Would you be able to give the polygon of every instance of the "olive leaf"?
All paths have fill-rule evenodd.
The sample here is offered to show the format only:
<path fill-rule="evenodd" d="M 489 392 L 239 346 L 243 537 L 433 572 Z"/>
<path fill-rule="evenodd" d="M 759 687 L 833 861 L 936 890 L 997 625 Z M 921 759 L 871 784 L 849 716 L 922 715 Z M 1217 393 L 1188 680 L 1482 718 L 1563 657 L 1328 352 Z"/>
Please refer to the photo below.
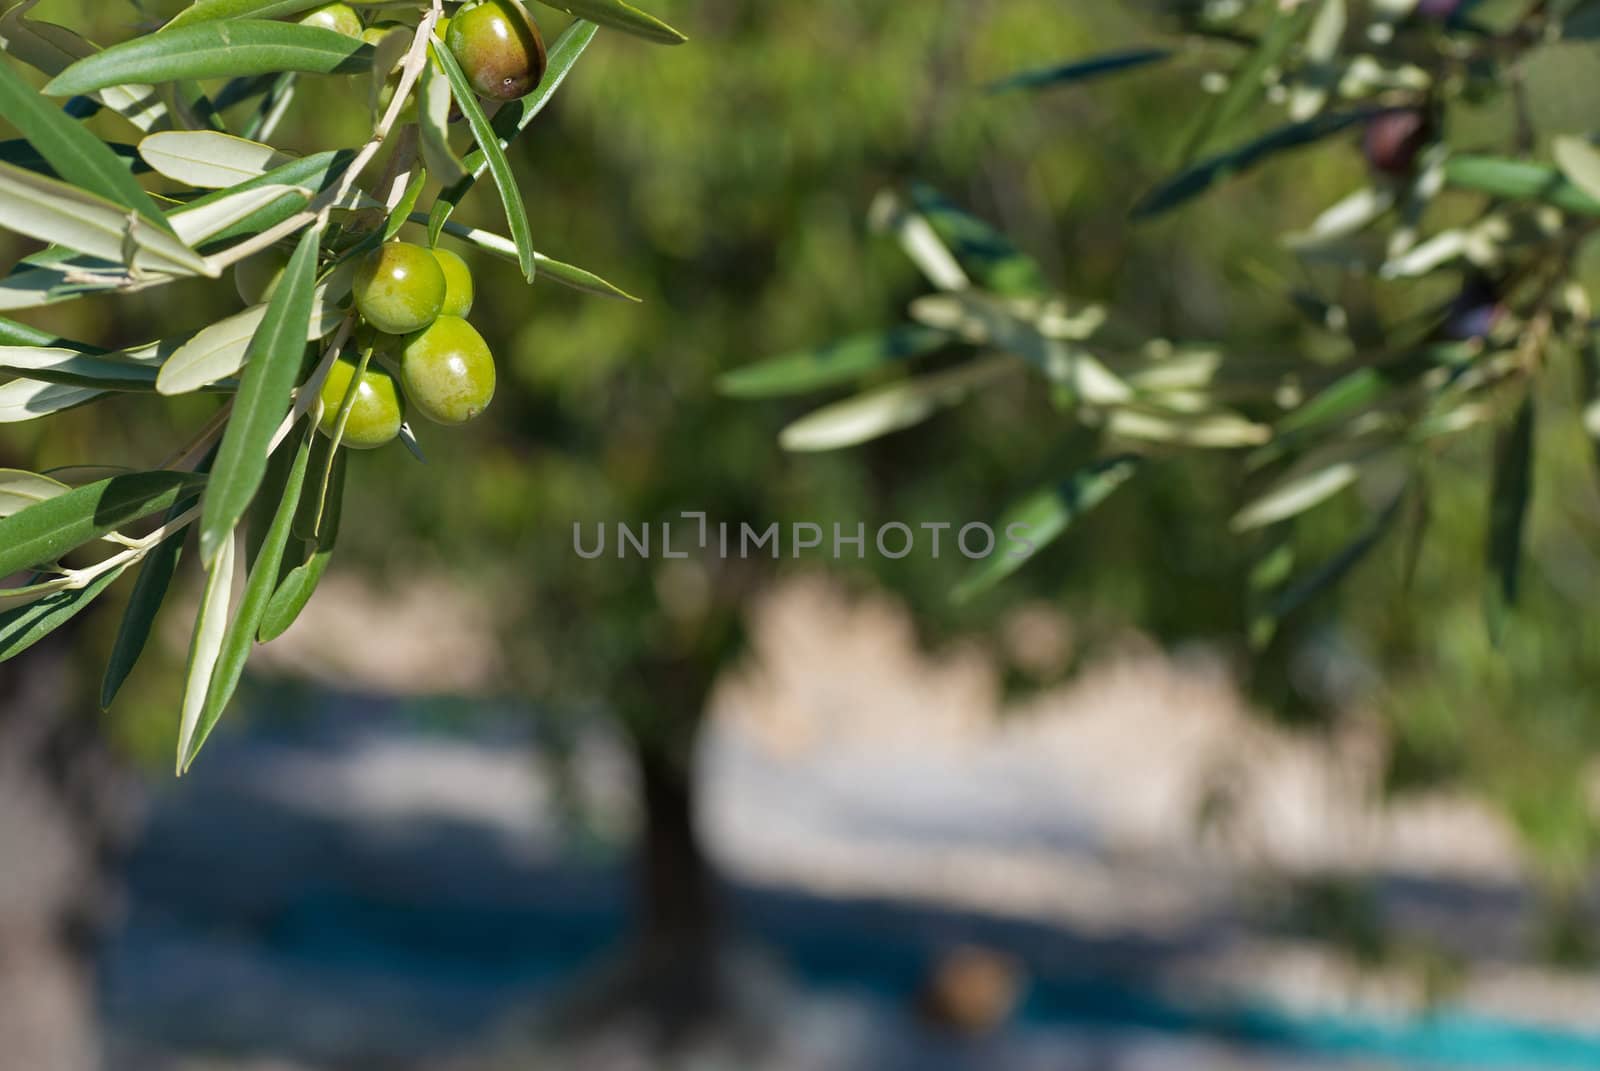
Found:
<path fill-rule="evenodd" d="M 258 641 L 265 643 L 277 638 L 290 628 L 313 594 L 327 568 L 336 547 L 341 520 L 348 456 L 348 451 L 336 450 L 325 437 L 318 440 L 316 450 L 327 450 L 326 478 L 315 483 L 308 481 L 304 484 L 301 501 L 295 516 L 296 533 L 305 541 L 307 556 L 283 576 L 264 613 L 258 631 Z M 318 454 L 313 453 L 312 469 L 325 471 Z M 314 527 L 309 533 L 302 530 L 305 525 Z"/>
<path fill-rule="evenodd" d="M 1523 398 L 1509 426 L 1501 430 L 1496 439 L 1494 465 L 1490 497 L 1486 564 L 1492 578 L 1485 592 L 1485 616 L 1490 635 L 1497 643 L 1503 631 L 1507 611 L 1517 603 L 1526 517 L 1532 490 L 1535 417 L 1535 405 L 1531 391 Z"/>
<path fill-rule="evenodd" d="M 249 574 L 237 609 L 223 636 L 195 734 L 182 760 L 184 770 L 191 764 L 224 711 L 236 690 L 250 651 L 279 579 L 279 572 L 304 484 L 313 440 L 318 434 L 313 424 L 308 421 L 285 482 L 281 499 Z"/>
<path fill-rule="evenodd" d="M 16 469 L 0 469 L 0 517 L 9 516 L 35 504 L 57 496 L 70 490 L 70 486 L 46 476 Z"/>
<path fill-rule="evenodd" d="M 24 378 L 19 378 L 0 386 L 0 424 L 24 422 L 78 406 L 101 396 L 104 392 L 99 389 L 59 384 Z"/>
<path fill-rule="evenodd" d="M 622 0 L 540 0 L 546 5 L 565 12 L 575 17 L 611 27 L 659 43 L 679 45 L 689 40 L 685 35 L 659 19 Z"/>
<path fill-rule="evenodd" d="M 586 293 L 633 302 L 641 300 L 618 286 L 583 268 L 553 259 L 535 251 L 533 255 L 537 268 L 537 279 L 547 279 Z M 514 242 L 498 234 L 451 221 L 444 224 L 443 232 L 464 240 L 481 249 L 514 262 L 519 262 L 519 252 Z M 427 216 L 413 212 L 409 217 L 409 222 L 427 223 Z"/>
<path fill-rule="evenodd" d="M 544 109 L 595 35 L 598 29 L 595 23 L 579 20 L 566 28 L 551 45 L 548 51 L 546 71 L 539 85 L 528 95 L 505 105 L 495 116 L 492 124 L 500 147 L 504 150 Z M 430 244 L 437 244 L 441 232 L 456 207 L 489 168 L 487 156 L 481 148 L 469 153 L 464 162 L 467 174 L 439 193 L 428 216 L 427 223 Z"/>
<path fill-rule="evenodd" d="M 1014 540 L 1021 548 L 990 556 L 953 590 L 952 597 L 956 602 L 965 602 L 987 590 L 1018 570 L 1042 550 L 1057 539 L 1077 520 L 1100 504 L 1136 473 L 1143 462 L 1137 456 L 1124 455 L 1101 460 L 1073 474 L 1058 484 L 1035 493 L 1009 509 L 995 525 L 995 530 L 1011 538 L 1014 531 L 1022 538 Z"/>
<path fill-rule="evenodd" d="M 172 274 L 217 276 L 218 272 L 205 259 L 180 241 L 163 218 L 161 226 L 139 222 L 144 218 L 104 198 L 64 182 L 0 162 L 0 227 L 46 242 L 56 243 L 115 264 L 126 264 L 127 268 L 158 271 Z"/>
<path fill-rule="evenodd" d="M 536 272 L 536 258 L 532 243 L 532 236 L 521 192 L 494 129 L 485 115 L 471 86 L 449 49 L 430 45 L 429 53 L 443 69 L 453 94 L 469 125 L 499 190 L 508 226 L 517 251 L 518 262 L 526 280 L 532 283 Z"/>
<path fill-rule="evenodd" d="M 271 19 L 299 13 L 320 5 L 327 0 L 197 0 L 191 6 L 178 13 L 163 28 L 164 33 L 181 27 L 210 21 L 246 18 Z"/>
<path fill-rule="evenodd" d="M 149 362 L 131 359 L 126 353 L 97 355 L 64 348 L 0 346 L 0 370 L 24 375 L 28 378 L 54 383 L 121 391 L 155 391 L 158 366 Z"/>
<path fill-rule="evenodd" d="M 725 373 L 718 381 L 718 390 L 732 398 L 767 398 L 808 392 L 853 381 L 873 371 L 937 351 L 950 343 L 952 337 L 946 332 L 916 325 L 904 325 L 885 331 L 859 335 L 812 350 L 769 359 Z"/>
<path fill-rule="evenodd" d="M 1539 163 L 1478 154 L 1455 154 L 1444 162 L 1443 177 L 1447 185 L 1510 200 L 1532 200 L 1549 204 L 1568 212 L 1589 216 L 1600 216 L 1600 200 L 1586 192 L 1554 167 Z"/>
<path fill-rule="evenodd" d="M 421 154 L 428 172 L 442 182 L 451 183 L 467 177 L 467 171 L 449 144 L 449 117 L 452 99 L 450 85 L 439 66 L 433 62 L 427 62 L 423 68 L 417 93 L 417 112 Z"/>
<path fill-rule="evenodd" d="M 7 65 L 0 62 L 0 112 L 40 154 L 59 179 L 135 213 L 161 230 L 171 231 L 171 227 L 151 197 L 132 176 L 126 163 L 84 126 L 53 107 Z"/>
<path fill-rule="evenodd" d="M 232 135 L 208 130 L 192 131 L 162 131 L 145 136 L 138 145 L 139 156 L 158 174 L 191 187 L 205 189 L 223 189 L 264 175 L 270 170 L 294 161 L 271 146 Z"/>
<path fill-rule="evenodd" d="M 918 182 L 911 187 L 912 203 L 972 277 L 987 290 L 1002 296 L 1036 296 L 1050 293 L 1050 287 L 1038 262 L 1021 252 L 1009 238 L 985 221 L 962 210 L 937 190 Z"/>
<path fill-rule="evenodd" d="M 989 357 L 943 372 L 905 380 L 824 407 L 796 420 L 781 431 L 779 442 L 784 449 L 800 452 L 824 451 L 853 446 L 920 423 L 942 410 L 960 403 L 976 389 L 1020 367 L 1011 357 Z"/>
<path fill-rule="evenodd" d="M 232 412 L 220 445 L 204 501 L 200 529 L 201 560 L 212 562 L 221 546 L 232 539 L 232 532 L 252 500 L 265 473 L 270 440 L 289 411 L 313 310 L 316 262 L 323 228 L 319 225 L 306 229 L 248 346 L 244 371 Z"/>
<path fill-rule="evenodd" d="M 184 79 L 243 76 L 284 71 L 326 74 L 362 72 L 369 67 L 372 49 L 356 38 L 318 27 L 253 19 L 241 19 L 224 22 L 205 22 L 134 38 L 77 61 L 50 81 L 42 91 L 48 95 L 71 96 L 129 83 L 161 83 Z"/>
<path fill-rule="evenodd" d="M 1058 87 L 1090 80 L 1150 65 L 1170 58 L 1174 53 L 1168 48 L 1138 48 L 1103 54 L 1048 67 L 1024 71 L 991 83 L 986 88 L 991 92 L 997 93 L 1023 89 L 1034 90 Z"/>
<path fill-rule="evenodd" d="M 23 652 L 76 615 L 120 577 L 127 565 L 122 565 L 106 571 L 84 586 L 56 592 L 36 601 L 0 614 L 0 663 L 8 660 Z"/>
<path fill-rule="evenodd" d="M 223 541 L 208 568 L 207 580 L 193 628 L 186 664 L 175 769 L 180 776 L 186 770 L 212 677 L 227 629 L 235 567 L 235 542 L 231 535 Z"/>
<path fill-rule="evenodd" d="M 190 473 L 157 470 L 113 476 L 49 498 L 0 520 L 0 578 L 54 561 L 73 550 L 143 517 L 169 507 L 186 493 L 204 484 L 205 477 Z"/>

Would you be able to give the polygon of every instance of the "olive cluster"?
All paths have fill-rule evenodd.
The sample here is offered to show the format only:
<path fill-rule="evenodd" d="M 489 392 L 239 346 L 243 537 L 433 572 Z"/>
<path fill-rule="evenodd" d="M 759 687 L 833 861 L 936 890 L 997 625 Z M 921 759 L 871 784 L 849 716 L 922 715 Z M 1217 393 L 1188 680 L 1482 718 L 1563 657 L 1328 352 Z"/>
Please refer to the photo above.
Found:
<path fill-rule="evenodd" d="M 473 279 L 465 262 L 453 252 L 392 240 L 365 255 L 356 266 L 352 289 L 361 324 L 354 337 L 360 361 L 341 355 L 323 382 L 321 431 L 332 437 L 347 396 L 351 401 L 340 441 L 354 448 L 374 449 L 396 439 L 409 409 L 443 426 L 465 424 L 484 410 L 495 395 L 496 372 L 494 359 L 482 336 L 467 322 L 474 298 Z M 511 101 L 533 92 L 544 76 L 548 60 L 540 30 L 519 0 L 470 0 L 442 19 L 435 29 L 477 94 L 491 101 Z M 405 24 L 383 20 L 367 26 L 351 4 L 333 1 L 306 12 L 298 21 L 375 43 Z M 287 259 L 280 251 L 270 251 L 239 264 L 234 275 L 240 295 L 250 305 L 270 299 Z M 378 107 L 387 110 L 400 77 L 394 71 Z"/>
<path fill-rule="evenodd" d="M 428 420 L 444 425 L 461 425 L 481 414 L 493 398 L 496 381 L 495 361 L 485 340 L 467 321 L 474 299 L 473 279 L 463 259 L 451 252 L 392 240 L 367 254 L 358 264 L 353 284 L 355 306 L 363 322 L 356 335 L 359 351 L 371 354 L 360 377 L 341 440 L 355 448 L 376 448 L 396 438 L 409 407 Z M 323 432 L 332 436 L 343 402 L 360 365 L 349 357 L 340 356 L 323 384 Z"/>

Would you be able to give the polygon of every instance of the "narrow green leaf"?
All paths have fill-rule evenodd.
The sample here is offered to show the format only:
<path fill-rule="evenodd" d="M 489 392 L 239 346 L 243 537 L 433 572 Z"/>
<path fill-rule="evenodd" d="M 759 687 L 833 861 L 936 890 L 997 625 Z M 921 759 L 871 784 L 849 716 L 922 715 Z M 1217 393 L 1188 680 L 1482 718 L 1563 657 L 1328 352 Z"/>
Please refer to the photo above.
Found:
<path fill-rule="evenodd" d="M 1585 194 L 1592 198 L 1600 199 L 1600 149 L 1585 138 L 1573 136 L 1560 136 L 1552 141 L 1552 153 L 1557 164 L 1565 176 Z"/>
<path fill-rule="evenodd" d="M 8 660 L 23 652 L 71 619 L 120 577 L 126 566 L 121 566 L 107 571 L 82 588 L 59 591 L 35 602 L 0 613 L 0 663 Z"/>
<path fill-rule="evenodd" d="M 423 190 L 427 186 L 428 174 L 426 168 L 418 168 L 385 224 L 382 234 L 382 241 L 386 242 L 394 238 L 406 224 Z"/>
<path fill-rule="evenodd" d="M 74 349 L 80 352 L 95 352 L 94 348 L 83 343 L 67 340 L 36 328 L 7 318 L 0 317 L 0 344 L 11 346 L 29 346 L 58 347 Z"/>
<path fill-rule="evenodd" d="M 585 293 L 637 303 L 640 299 L 588 270 L 550 258 L 536 251 L 534 255 L 539 279 L 552 281 Z M 518 251 L 515 243 L 503 236 L 482 229 L 468 227 L 450 220 L 444 224 L 443 231 L 486 251 L 514 262 L 518 261 Z M 409 222 L 426 223 L 428 218 L 418 213 L 411 213 Z"/>
<path fill-rule="evenodd" d="M 204 22 L 244 18 L 273 19 L 300 13 L 322 4 L 327 0 L 197 0 L 191 6 L 180 12 L 167 23 L 162 32 L 169 32 L 175 29 Z"/>
<path fill-rule="evenodd" d="M 824 407 L 789 424 L 780 434 L 780 444 L 784 449 L 799 452 L 825 451 L 857 445 L 921 423 L 938 412 L 963 402 L 973 391 L 1020 366 L 1009 356 L 974 361 L 953 369 L 894 383 Z"/>
<path fill-rule="evenodd" d="M 181 529 L 166 538 L 146 554 L 123 615 L 102 682 L 100 709 L 109 709 L 121 687 L 141 656 L 150 636 L 154 621 L 163 604 L 176 570 L 188 529 Z M 168 512 L 164 521 L 171 522 L 194 505 L 195 497 L 187 497 L 175 503 Z"/>
<path fill-rule="evenodd" d="M 187 659 L 175 768 L 180 777 L 186 768 L 221 647 L 227 629 L 235 566 L 235 541 L 230 537 L 223 542 L 209 568 L 206 585 L 195 621 Z"/>
<path fill-rule="evenodd" d="M 265 473 L 270 440 L 289 411 L 313 309 L 316 264 L 322 228 L 313 226 L 303 234 L 248 349 L 245 368 L 227 429 L 222 438 L 204 504 L 200 532 L 201 559 L 211 563 L 249 506 Z"/>
<path fill-rule="evenodd" d="M 295 622 L 314 592 L 326 570 L 336 546 L 342 511 L 348 451 L 334 451 L 328 480 L 321 496 L 312 501 L 307 500 L 312 493 L 311 483 L 307 483 L 296 517 L 297 527 L 303 518 L 316 513 L 321 519 L 316 535 L 307 543 L 309 555 L 286 574 L 269 602 L 258 630 L 259 642 L 266 643 L 282 635 Z"/>
<path fill-rule="evenodd" d="M 1214 99 L 1188 138 L 1183 155 L 1183 160 L 1191 160 L 1219 133 L 1225 131 L 1250 103 L 1265 92 L 1265 76 L 1278 64 L 1290 47 L 1303 37 L 1321 6 L 1321 0 L 1303 0 L 1295 5 L 1274 4 L 1272 21 L 1253 50 L 1231 74 L 1226 90 Z"/>
<path fill-rule="evenodd" d="M 245 76 L 280 71 L 327 74 L 363 72 L 370 64 L 371 48 L 355 38 L 322 28 L 252 19 L 222 22 L 205 22 L 134 38 L 76 62 L 48 83 L 42 92 L 56 96 L 71 96 L 129 83 L 160 83 L 183 79 Z"/>
<path fill-rule="evenodd" d="M 642 11 L 623 0 L 540 0 L 547 5 L 576 17 L 624 31 L 658 43 L 679 45 L 689 39 L 685 35 L 659 19 Z"/>
<path fill-rule="evenodd" d="M 1082 82 L 1164 61 L 1173 55 L 1171 50 L 1159 48 L 1141 48 L 1110 53 L 1039 69 L 1025 71 L 994 82 L 987 87 L 990 92 L 998 93 L 1021 89 L 1034 90 L 1057 87 Z"/>
<path fill-rule="evenodd" d="M 72 550 L 140 518 L 165 509 L 189 491 L 203 485 L 205 477 L 186 472 L 152 471 L 115 476 L 75 489 L 36 504 L 0 520 L 0 577 L 52 562 Z"/>
<path fill-rule="evenodd" d="M 119 355 L 89 355 L 73 350 L 58 348 L 0 346 L 0 370 L 47 382 L 125 391 L 155 390 L 158 366 L 151 363 L 134 361 Z"/>
<path fill-rule="evenodd" d="M 718 381 L 718 390 L 732 398 L 768 398 L 808 392 L 856 380 L 873 371 L 937 351 L 950 343 L 950 337 L 946 332 L 913 325 L 904 325 L 885 331 L 860 335 L 813 350 L 765 360 L 724 374 Z"/>
<path fill-rule="evenodd" d="M 567 27 L 549 48 L 546 72 L 538 87 L 530 94 L 501 108 L 492 123 L 501 147 L 506 148 L 544 109 L 599 29 L 593 22 L 578 20 Z M 461 201 L 488 169 L 487 157 L 481 148 L 468 154 L 463 162 L 468 174 L 441 192 L 435 201 L 427 221 L 430 244 L 436 245 L 445 223 Z"/>
<path fill-rule="evenodd" d="M 951 593 L 956 602 L 966 602 L 1020 569 L 1038 553 L 1061 536 L 1076 520 L 1096 507 L 1135 473 L 1142 462 L 1136 456 L 1124 455 L 1103 460 L 1077 472 L 1062 482 L 1028 497 L 1006 512 L 995 526 L 996 533 L 1015 547 L 987 558 Z"/>
<path fill-rule="evenodd" d="M 304 484 L 312 443 L 317 434 L 315 427 L 308 422 L 290 469 L 272 522 L 249 574 L 238 608 L 223 637 L 195 735 L 182 763 L 185 770 L 192 763 L 235 692 L 262 620 L 279 579 L 279 572 Z"/>
<path fill-rule="evenodd" d="M 54 243 L 120 265 L 131 246 L 133 267 L 175 274 L 216 276 L 216 271 L 175 236 L 164 217 L 158 228 L 120 205 L 78 187 L 10 165 L 0 164 L 0 227 L 50 243 Z"/>
<path fill-rule="evenodd" d="M 6 64 L 0 64 L 0 113 L 40 153 L 60 179 L 136 213 L 162 230 L 172 230 L 158 207 L 132 175 L 125 161 L 88 129 L 46 101 Z"/>
<path fill-rule="evenodd" d="M 1381 114 L 1382 109 L 1363 109 L 1353 111 L 1324 113 L 1307 120 L 1283 126 L 1240 147 L 1206 159 L 1161 184 L 1139 201 L 1133 210 L 1134 218 L 1146 218 L 1161 214 L 1208 190 L 1217 183 L 1248 171 L 1275 155 L 1304 147 L 1332 136 Z"/>
<path fill-rule="evenodd" d="M 1302 578 L 1288 586 L 1272 599 L 1253 627 L 1269 633 L 1277 623 L 1344 579 L 1378 544 L 1393 526 L 1408 495 L 1402 491 L 1379 515 L 1372 524 L 1338 552 Z"/>
<path fill-rule="evenodd" d="M 1545 164 L 1472 154 L 1456 154 L 1447 159 L 1443 167 L 1445 181 L 1450 186 L 1510 200 L 1534 200 L 1549 204 L 1568 212 L 1590 216 L 1600 216 L 1600 201 L 1586 193 L 1555 168 Z"/>
<path fill-rule="evenodd" d="M 1490 635 L 1497 642 L 1503 630 L 1506 613 L 1517 601 L 1527 511 L 1532 492 L 1535 410 L 1533 398 L 1530 392 L 1522 401 L 1509 427 L 1502 429 L 1497 437 L 1490 499 L 1487 548 L 1487 566 L 1493 580 L 1486 592 L 1485 611 Z"/>
<path fill-rule="evenodd" d="M 1037 296 L 1048 294 L 1051 289 L 1039 264 L 1019 250 L 1010 239 L 990 224 L 964 211 L 933 187 L 917 182 L 911 189 L 912 202 L 970 275 L 986 289 L 1003 296 Z"/>
<path fill-rule="evenodd" d="M 356 154 L 346 149 L 319 153 L 276 167 L 255 178 L 226 189 L 204 195 L 172 211 L 173 218 L 203 210 L 226 198 L 250 190 L 268 187 L 296 187 L 300 192 L 282 194 L 269 205 L 209 237 L 212 243 L 219 243 L 267 230 L 306 208 L 310 195 L 318 194 L 338 183 Z"/>
<path fill-rule="evenodd" d="M 482 152 L 500 193 L 509 229 L 516 248 L 518 260 L 525 279 L 532 283 L 536 270 L 532 236 L 521 192 L 495 132 L 462 70 L 448 49 L 431 45 L 429 51 L 443 68 L 454 96 L 464 115 Z"/>

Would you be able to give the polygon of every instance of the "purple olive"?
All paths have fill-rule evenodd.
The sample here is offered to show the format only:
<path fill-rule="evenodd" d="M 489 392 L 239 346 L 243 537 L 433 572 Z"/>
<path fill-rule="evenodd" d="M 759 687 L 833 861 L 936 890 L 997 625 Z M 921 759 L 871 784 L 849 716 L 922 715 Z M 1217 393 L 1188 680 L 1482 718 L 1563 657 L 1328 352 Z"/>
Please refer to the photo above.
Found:
<path fill-rule="evenodd" d="M 1374 171 L 1396 177 L 1406 177 L 1414 172 L 1419 154 L 1433 138 L 1434 130 L 1429 114 L 1422 108 L 1388 110 L 1367 122 L 1363 136 L 1363 152 L 1369 165 Z"/>

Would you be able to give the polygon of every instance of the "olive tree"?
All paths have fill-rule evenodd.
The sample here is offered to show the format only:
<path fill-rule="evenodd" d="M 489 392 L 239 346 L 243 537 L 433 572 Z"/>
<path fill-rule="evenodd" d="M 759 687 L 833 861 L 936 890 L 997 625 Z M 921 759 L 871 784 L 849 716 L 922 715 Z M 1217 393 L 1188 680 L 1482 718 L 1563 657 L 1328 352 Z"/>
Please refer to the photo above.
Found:
<path fill-rule="evenodd" d="M 36 421 L 117 394 L 214 395 L 222 401 L 170 457 L 89 458 L 65 473 L 0 470 L 0 660 L 17 656 L 66 623 L 125 575 L 133 584 L 102 686 L 102 705 L 109 706 L 145 647 L 192 530 L 205 583 L 192 628 L 179 721 L 177 770 L 187 769 L 228 705 L 253 647 L 287 630 L 313 593 L 336 547 L 348 452 L 398 442 L 422 456 L 409 416 L 452 427 L 477 417 L 494 397 L 496 361 L 472 324 L 473 274 L 443 238 L 506 262 L 500 270 L 615 299 L 628 296 L 596 274 L 539 253 L 506 148 L 536 118 L 602 26 L 670 44 L 683 35 L 622 0 L 548 0 L 572 19 L 547 48 L 537 23 L 518 0 L 319 3 L 314 0 L 199 0 L 146 31 L 103 49 L 73 29 L 30 17 L 37 0 L 21 0 L 1 15 L 0 112 L 22 137 L 0 144 L 0 227 L 43 244 L 0 280 L 0 312 L 37 309 L 94 295 L 128 296 L 231 273 L 244 307 L 209 324 L 185 323 L 177 307 L 159 340 L 113 351 L 0 318 L 0 422 Z M 360 143 L 293 154 L 298 117 L 341 97 L 370 117 Z M 499 196 L 507 233 L 465 226 L 451 216 L 486 173 Z M 18 65 L 43 72 L 42 89 Z"/>
<path fill-rule="evenodd" d="M 1452 776 L 1500 804 L 1522 832 L 1543 872 L 1569 889 L 1593 857 L 1595 838 L 1585 771 L 1600 742 L 1583 715 L 1594 667 L 1584 585 L 1593 492 L 1582 480 L 1579 445 L 1600 439 L 1600 360 L 1592 305 L 1600 177 L 1590 85 L 1600 60 L 1600 5 L 1584 0 L 1172 0 L 1156 32 L 1104 52 L 1006 76 L 988 87 L 982 103 L 1029 109 L 1029 94 L 1060 94 L 1100 80 L 1172 79 L 1190 87 L 1184 135 L 1152 150 L 1168 162 L 1166 178 L 1127 192 L 1127 232 L 1151 234 L 1186 269 L 1184 243 L 1206 228 L 1238 228 L 1289 203 L 1325 198 L 1275 243 L 1187 277 L 1196 294 L 1186 308 L 1153 310 L 1147 292 L 1169 288 L 1181 269 L 1131 282 L 1110 300 L 1061 293 L 1026 249 L 1036 236 L 1004 233 L 925 187 L 884 194 L 872 213 L 922 271 L 929 289 L 892 328 L 746 367 L 724 379 L 728 393 L 761 399 L 854 389 L 792 423 L 781 440 L 790 450 L 831 450 L 887 435 L 1033 377 L 1058 414 L 1027 433 L 1093 444 L 1046 486 L 1015 488 L 1016 504 L 996 524 L 1028 523 L 1039 555 L 1115 495 L 1194 465 L 1203 452 L 1232 458 L 1231 531 L 1250 568 L 1242 639 L 1280 672 L 1292 659 L 1285 637 L 1337 604 L 1387 674 L 1393 784 L 1427 784 Z M 1227 316 L 1209 307 L 1227 284 L 1276 301 L 1284 325 L 1268 345 L 1229 336 Z M 1012 556 L 981 564 L 955 594 L 980 598 L 1034 559 Z"/>

